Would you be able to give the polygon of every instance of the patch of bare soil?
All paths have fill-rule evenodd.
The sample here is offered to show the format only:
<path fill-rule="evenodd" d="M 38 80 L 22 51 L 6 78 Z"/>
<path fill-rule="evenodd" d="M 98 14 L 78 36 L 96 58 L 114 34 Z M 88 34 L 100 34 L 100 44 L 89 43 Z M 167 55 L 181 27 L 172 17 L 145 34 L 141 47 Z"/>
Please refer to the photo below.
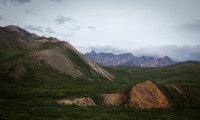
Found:
<path fill-rule="evenodd" d="M 67 105 L 76 105 L 81 107 L 92 106 L 96 106 L 96 105 L 93 100 L 89 97 L 84 97 L 82 98 L 75 98 L 74 100 L 66 99 L 61 100 L 57 101 L 58 104 Z"/>
<path fill-rule="evenodd" d="M 123 98 L 122 94 L 120 93 L 110 93 L 106 94 L 102 94 L 101 97 L 100 95 L 102 103 L 106 105 L 118 106 L 118 105 L 122 104 Z"/>

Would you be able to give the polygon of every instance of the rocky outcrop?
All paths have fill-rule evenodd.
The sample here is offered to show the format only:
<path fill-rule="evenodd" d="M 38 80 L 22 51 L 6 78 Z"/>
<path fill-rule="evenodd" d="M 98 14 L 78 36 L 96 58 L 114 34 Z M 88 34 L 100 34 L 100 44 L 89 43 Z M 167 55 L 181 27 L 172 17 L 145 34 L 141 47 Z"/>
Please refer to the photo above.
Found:
<path fill-rule="evenodd" d="M 130 92 L 129 106 L 131 106 L 137 108 L 165 108 L 170 107 L 170 103 L 169 102 L 165 96 L 159 89 L 156 85 L 149 80 L 144 82 L 136 84 L 137 85 L 133 86 Z"/>
<path fill-rule="evenodd" d="M 66 99 L 61 100 L 57 101 L 58 104 L 67 105 L 76 105 L 81 107 L 92 106 L 96 106 L 96 105 L 93 100 L 89 97 L 84 97 L 82 98 L 75 98 L 74 100 Z"/>
<path fill-rule="evenodd" d="M 113 106 L 120 105 L 127 105 L 131 107 L 144 109 L 145 108 L 166 108 L 170 107 L 170 103 L 169 102 L 165 96 L 154 83 L 149 80 L 148 81 L 142 82 L 132 86 L 130 90 L 126 90 L 118 93 L 114 93 L 102 94 L 100 97 L 101 100 L 104 105 L 115 105 Z"/>
<path fill-rule="evenodd" d="M 102 94 L 100 97 L 101 100 L 103 104 L 108 105 L 117 106 L 121 104 L 122 104 L 123 100 L 123 97 L 121 93 L 110 93 L 106 94 Z"/>

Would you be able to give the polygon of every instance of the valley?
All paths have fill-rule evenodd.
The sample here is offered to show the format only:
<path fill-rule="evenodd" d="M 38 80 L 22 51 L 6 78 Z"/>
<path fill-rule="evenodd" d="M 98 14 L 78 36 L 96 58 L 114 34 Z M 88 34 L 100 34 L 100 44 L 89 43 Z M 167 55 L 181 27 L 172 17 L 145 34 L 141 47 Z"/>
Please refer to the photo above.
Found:
<path fill-rule="evenodd" d="M 128 119 L 198 119 L 200 115 L 200 62 L 190 61 L 179 63 L 164 67 L 141 67 L 119 66 L 101 66 L 95 63 L 84 56 L 78 51 L 68 42 L 60 41 L 56 39 L 41 37 L 15 26 L 0 27 L 0 112 L 0 119 L 82 119 Z M 106 105 L 102 102 L 101 97 L 104 94 L 119 93 L 126 93 L 128 99 L 130 96 L 130 89 L 132 89 L 132 95 L 142 95 L 141 100 L 145 95 L 147 100 L 142 103 L 140 103 L 140 97 L 137 98 L 142 107 L 133 104 L 129 105 L 127 101 L 121 102 L 123 104 L 115 105 Z M 74 105 L 62 105 L 57 103 L 58 100 L 68 99 L 73 100 L 85 97 L 90 97 L 96 105 L 88 107 L 82 107 Z M 145 107 L 148 106 L 156 106 L 149 104 L 154 97 L 151 96 L 156 96 L 156 98 L 164 99 L 166 106 L 162 107 Z"/>

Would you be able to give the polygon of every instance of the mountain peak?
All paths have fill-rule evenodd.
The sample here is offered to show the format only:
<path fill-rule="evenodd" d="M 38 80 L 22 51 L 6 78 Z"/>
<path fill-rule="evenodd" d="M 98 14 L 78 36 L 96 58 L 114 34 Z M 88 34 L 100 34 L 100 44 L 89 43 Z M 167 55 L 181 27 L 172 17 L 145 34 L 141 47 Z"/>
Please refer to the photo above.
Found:
<path fill-rule="evenodd" d="M 5 26 L 4 29 L 5 29 L 12 32 L 16 32 L 22 36 L 24 37 L 31 38 L 39 38 L 39 36 L 34 33 L 31 33 L 26 30 L 23 29 L 17 26 L 13 25 L 7 25 L 9 26 Z"/>
<path fill-rule="evenodd" d="M 167 56 L 164 56 L 165 59 L 171 59 Z"/>
<path fill-rule="evenodd" d="M 14 31 L 20 33 L 22 29 L 20 27 L 14 25 L 10 25 L 3 27 L 10 31 Z"/>
<path fill-rule="evenodd" d="M 97 54 L 93 49 L 90 53 L 93 55 L 96 55 Z"/>

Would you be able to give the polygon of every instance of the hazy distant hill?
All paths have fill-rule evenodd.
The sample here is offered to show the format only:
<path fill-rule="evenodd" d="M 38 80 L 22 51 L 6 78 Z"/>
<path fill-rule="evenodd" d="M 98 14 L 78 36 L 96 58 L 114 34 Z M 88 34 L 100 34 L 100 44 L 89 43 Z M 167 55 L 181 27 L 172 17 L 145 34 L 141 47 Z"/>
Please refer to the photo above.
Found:
<path fill-rule="evenodd" d="M 89 52 L 91 53 L 86 53 L 85 56 L 89 58 L 95 62 L 101 65 L 106 66 L 129 66 L 146 67 L 159 67 L 168 66 L 174 64 L 174 63 L 168 56 L 162 57 L 164 58 L 151 57 L 147 56 L 137 57 L 133 55 L 130 53 L 128 53 L 116 55 L 112 53 L 106 53 L 100 52 L 102 53 L 97 53 L 94 51 Z"/>

